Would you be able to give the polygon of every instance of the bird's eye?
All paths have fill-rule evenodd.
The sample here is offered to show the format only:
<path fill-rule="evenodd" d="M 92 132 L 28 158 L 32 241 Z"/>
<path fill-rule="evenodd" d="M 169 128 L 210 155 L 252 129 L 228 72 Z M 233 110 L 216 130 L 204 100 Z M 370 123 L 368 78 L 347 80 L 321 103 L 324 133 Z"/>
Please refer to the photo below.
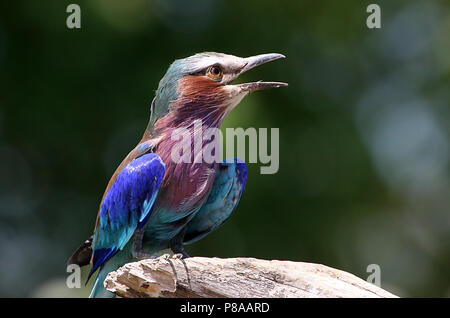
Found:
<path fill-rule="evenodd" d="M 219 80 L 221 79 L 223 74 L 222 75 L 222 70 L 220 67 L 216 66 L 210 66 L 207 70 L 206 74 L 211 78 L 215 80 Z"/>

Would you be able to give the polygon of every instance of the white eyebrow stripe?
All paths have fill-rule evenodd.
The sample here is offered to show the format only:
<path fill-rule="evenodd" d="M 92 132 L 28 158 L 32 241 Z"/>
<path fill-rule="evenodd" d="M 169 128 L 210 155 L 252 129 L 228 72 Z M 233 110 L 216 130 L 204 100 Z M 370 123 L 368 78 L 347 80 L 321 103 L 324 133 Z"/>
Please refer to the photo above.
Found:
<path fill-rule="evenodd" d="M 219 65 L 225 70 L 229 70 L 238 69 L 243 67 L 244 63 L 243 59 L 235 56 L 229 55 L 224 55 L 222 56 L 204 56 L 197 58 L 195 62 L 193 62 L 192 67 L 192 73 L 200 72 L 210 66 L 215 65 Z"/>

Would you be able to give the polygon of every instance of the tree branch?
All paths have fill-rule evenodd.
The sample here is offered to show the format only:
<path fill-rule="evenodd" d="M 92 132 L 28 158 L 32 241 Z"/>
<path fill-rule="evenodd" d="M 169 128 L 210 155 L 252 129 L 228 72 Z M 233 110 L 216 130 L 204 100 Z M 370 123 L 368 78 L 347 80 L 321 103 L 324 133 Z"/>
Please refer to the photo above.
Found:
<path fill-rule="evenodd" d="M 398 297 L 349 273 L 318 264 L 288 261 L 266 260 L 251 258 L 230 258 L 226 259 L 216 258 L 194 257 L 181 260 L 165 255 L 155 259 L 148 259 L 133 263 L 128 263 L 114 272 L 109 273 L 105 281 L 105 287 L 110 291 L 122 297 L 232 297 L 239 298 L 248 297 L 252 298 L 257 297 L 360 297 Z"/>

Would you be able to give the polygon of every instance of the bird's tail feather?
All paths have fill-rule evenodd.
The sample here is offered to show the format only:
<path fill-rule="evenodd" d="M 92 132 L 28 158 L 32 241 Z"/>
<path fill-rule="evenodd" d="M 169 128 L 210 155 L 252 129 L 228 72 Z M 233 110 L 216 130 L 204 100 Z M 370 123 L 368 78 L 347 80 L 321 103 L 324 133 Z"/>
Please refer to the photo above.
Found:
<path fill-rule="evenodd" d="M 132 256 L 130 250 L 131 243 L 127 245 L 123 250 L 119 250 L 117 254 L 116 254 L 110 259 L 104 265 L 100 267 L 93 287 L 89 297 L 92 298 L 96 298 L 100 297 L 103 298 L 111 298 L 116 295 L 106 290 L 104 286 L 104 281 L 108 274 L 108 273 L 116 270 L 128 262 L 132 261 Z"/>
<path fill-rule="evenodd" d="M 109 268 L 108 264 L 107 264 L 99 270 L 97 277 L 94 283 L 93 287 L 89 296 L 89 298 L 111 298 L 115 297 L 115 294 L 110 292 L 105 289 L 104 285 L 104 281 L 107 275 L 110 271 L 114 270 L 114 268 Z"/>

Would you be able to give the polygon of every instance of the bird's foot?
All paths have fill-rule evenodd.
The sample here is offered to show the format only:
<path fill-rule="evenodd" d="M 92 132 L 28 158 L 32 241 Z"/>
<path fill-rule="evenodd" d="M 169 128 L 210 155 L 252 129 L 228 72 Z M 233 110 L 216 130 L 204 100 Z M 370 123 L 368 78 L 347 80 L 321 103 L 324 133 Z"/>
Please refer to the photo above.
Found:
<path fill-rule="evenodd" d="M 150 259 L 154 259 L 160 256 L 159 254 L 147 253 L 142 250 L 143 249 L 138 250 L 134 249 L 132 252 L 132 256 L 137 259 L 139 260 Z"/>
<path fill-rule="evenodd" d="M 173 254 L 172 258 L 177 259 L 183 259 L 191 257 L 184 251 L 184 250 L 182 246 L 178 245 L 176 246 L 174 246 L 171 248 L 174 253 L 174 256 Z"/>
<path fill-rule="evenodd" d="M 133 255 L 133 257 L 139 260 L 150 259 L 154 259 L 158 257 L 159 256 L 154 254 L 142 252 L 134 252 Z"/>
<path fill-rule="evenodd" d="M 166 254 L 162 254 L 162 255 L 158 257 L 165 260 L 169 260 L 171 257 L 172 256 L 168 253 L 164 253 Z"/>
<path fill-rule="evenodd" d="M 131 252 L 133 257 L 139 260 L 150 259 L 152 259 L 158 257 L 158 255 L 155 255 L 150 253 L 144 252 L 142 245 L 142 241 L 144 233 L 143 229 L 139 231 L 138 231 L 134 234 L 133 241 L 132 252 Z"/>

